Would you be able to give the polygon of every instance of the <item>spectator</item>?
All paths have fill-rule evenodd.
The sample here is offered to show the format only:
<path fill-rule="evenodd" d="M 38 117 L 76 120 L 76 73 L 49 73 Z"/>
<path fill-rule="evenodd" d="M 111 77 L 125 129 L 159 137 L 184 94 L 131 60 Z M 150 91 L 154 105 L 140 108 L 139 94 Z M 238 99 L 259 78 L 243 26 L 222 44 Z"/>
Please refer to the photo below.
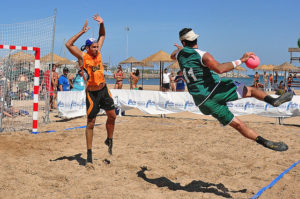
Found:
<path fill-rule="evenodd" d="M 279 86 L 278 84 L 277 88 L 273 89 L 277 92 L 274 93 L 277 95 L 281 95 L 285 93 L 285 84 L 284 86 L 283 81 L 280 81 Z"/>
<path fill-rule="evenodd" d="M 139 71 L 137 68 L 135 72 L 131 72 L 130 74 L 131 80 L 132 78 L 131 84 L 131 88 L 135 90 L 138 90 L 137 84 L 139 79 Z"/>
<path fill-rule="evenodd" d="M 287 79 L 287 87 L 290 88 L 292 84 L 293 78 L 292 74 L 290 73 Z"/>
<path fill-rule="evenodd" d="M 272 88 L 273 86 L 273 74 L 270 74 L 269 82 L 271 86 Z"/>
<path fill-rule="evenodd" d="M 183 74 L 183 73 L 180 69 L 177 73 L 177 75 L 175 79 L 176 85 L 176 92 L 184 92 L 185 90 L 185 80 Z"/>
<path fill-rule="evenodd" d="M 264 89 L 266 89 L 268 85 L 268 75 L 265 71 L 263 76 L 264 84 Z"/>
<path fill-rule="evenodd" d="M 57 95 L 58 77 L 58 73 L 56 71 L 56 66 L 54 63 L 51 68 L 52 74 L 51 81 L 51 85 L 49 85 L 50 73 L 51 73 L 50 70 L 45 71 L 44 76 L 42 82 L 42 87 L 44 84 L 47 92 L 48 95 L 49 91 L 49 86 L 50 88 L 50 111 L 51 111 L 56 108 L 55 100 L 56 100 Z M 49 63 L 49 69 L 51 65 Z"/>
<path fill-rule="evenodd" d="M 73 80 L 72 85 L 73 83 L 73 88 L 70 90 L 75 91 L 80 91 L 85 90 L 85 84 L 83 76 L 83 71 L 81 70 L 80 69 Z"/>
<path fill-rule="evenodd" d="M 254 87 L 257 88 L 259 87 L 259 84 L 258 86 L 260 77 L 257 71 L 254 76 Z"/>
<path fill-rule="evenodd" d="M 58 85 L 59 92 L 60 91 L 70 91 L 70 85 L 68 77 L 69 69 L 66 67 L 64 67 L 63 71 L 63 75 L 60 76 L 58 82 L 59 87 Z"/>
<path fill-rule="evenodd" d="M 172 91 L 176 91 L 176 85 L 175 81 L 176 75 L 175 77 L 174 72 L 171 72 L 170 77 L 170 86 Z"/>
<path fill-rule="evenodd" d="M 170 86 L 170 73 L 168 73 L 168 69 L 166 69 L 168 68 L 164 69 L 163 77 L 162 90 L 163 92 L 167 92 L 169 90 Z"/>
<path fill-rule="evenodd" d="M 114 78 L 116 79 L 115 87 L 113 88 L 118 89 L 122 89 L 123 83 L 124 82 L 122 82 L 125 77 L 125 75 L 122 69 L 122 67 L 123 66 L 119 65 L 117 70 L 114 74 Z"/>
<path fill-rule="evenodd" d="M 21 100 L 25 100 L 26 96 L 27 86 L 28 79 L 26 75 L 22 74 L 20 74 L 18 78 L 18 87 L 19 99 Z"/>

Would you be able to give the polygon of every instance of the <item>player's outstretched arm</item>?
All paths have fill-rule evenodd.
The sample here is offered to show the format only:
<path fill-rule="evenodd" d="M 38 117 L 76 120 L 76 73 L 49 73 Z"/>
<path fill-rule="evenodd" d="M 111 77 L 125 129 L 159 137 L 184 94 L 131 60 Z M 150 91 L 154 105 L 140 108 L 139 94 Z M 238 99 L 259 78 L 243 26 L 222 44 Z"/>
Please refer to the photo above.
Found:
<path fill-rule="evenodd" d="M 105 38 L 105 30 L 104 23 L 102 17 L 101 17 L 97 14 L 96 13 L 93 17 L 94 20 L 97 21 L 100 26 L 99 29 L 98 43 L 99 47 L 99 51 L 100 51 L 103 45 Z"/>
<path fill-rule="evenodd" d="M 238 60 L 233 61 L 231 62 L 221 63 L 221 64 L 216 60 L 214 58 L 210 53 L 205 53 L 203 57 L 203 64 L 209 68 L 210 69 L 214 71 L 219 74 L 225 73 L 230 71 L 234 69 L 237 66 L 245 62 L 249 59 L 251 55 L 255 55 L 254 54 L 253 52 L 247 52 Z"/>
<path fill-rule="evenodd" d="M 82 57 L 82 51 L 79 50 L 74 44 L 77 39 L 82 35 L 87 32 L 90 28 L 91 27 L 87 27 L 88 23 L 87 20 L 86 20 L 84 25 L 81 31 L 68 40 L 65 45 L 72 55 L 74 55 L 80 62 L 83 58 Z"/>

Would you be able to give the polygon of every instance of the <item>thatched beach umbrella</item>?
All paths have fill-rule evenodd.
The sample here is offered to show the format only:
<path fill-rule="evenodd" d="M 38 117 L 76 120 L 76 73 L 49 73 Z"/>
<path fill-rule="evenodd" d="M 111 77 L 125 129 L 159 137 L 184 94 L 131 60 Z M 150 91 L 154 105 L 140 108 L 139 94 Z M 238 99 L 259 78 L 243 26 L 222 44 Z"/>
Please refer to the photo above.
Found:
<path fill-rule="evenodd" d="M 21 63 L 30 62 L 34 62 L 35 60 L 35 56 L 32 54 L 25 53 L 22 51 L 20 51 L 11 55 L 10 56 L 10 60 L 14 62 Z"/>
<path fill-rule="evenodd" d="M 77 62 L 72 61 L 66 58 L 65 58 L 62 60 L 57 62 L 56 64 L 59 65 L 77 65 Z"/>
<path fill-rule="evenodd" d="M 40 61 L 46 63 L 44 62 L 48 63 L 52 61 L 51 59 L 52 53 L 50 53 L 46 55 L 42 57 L 41 57 Z M 57 63 L 61 61 L 65 61 L 66 58 L 64 58 L 60 56 L 53 53 L 53 63 Z"/>
<path fill-rule="evenodd" d="M 233 70 L 242 71 L 246 71 L 246 69 L 239 65 L 240 66 L 238 66 Z"/>
<path fill-rule="evenodd" d="M 264 65 L 261 65 L 254 69 L 256 70 L 269 71 L 273 71 L 273 70 L 275 66 L 273 65 L 268 65 L 262 64 Z"/>
<path fill-rule="evenodd" d="M 300 69 L 300 68 L 293 65 L 287 62 L 284 62 L 284 63 L 276 67 L 274 67 L 274 71 L 299 71 Z"/>
<path fill-rule="evenodd" d="M 167 67 L 170 69 L 179 69 L 180 68 L 179 65 L 178 61 L 175 62 Z"/>
<path fill-rule="evenodd" d="M 162 65 L 166 62 L 173 62 L 175 61 L 170 58 L 170 54 L 167 53 L 161 50 L 156 53 L 142 60 L 142 62 L 147 63 L 152 63 L 156 62 L 160 63 L 160 90 L 162 86 L 163 71 L 164 65 Z"/>

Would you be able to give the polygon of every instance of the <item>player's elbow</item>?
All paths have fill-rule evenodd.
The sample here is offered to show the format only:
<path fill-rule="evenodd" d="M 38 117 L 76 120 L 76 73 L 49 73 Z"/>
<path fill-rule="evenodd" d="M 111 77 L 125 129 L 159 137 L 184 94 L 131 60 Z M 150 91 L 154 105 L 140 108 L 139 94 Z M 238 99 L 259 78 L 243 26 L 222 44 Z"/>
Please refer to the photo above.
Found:
<path fill-rule="evenodd" d="M 213 71 L 219 74 L 221 74 L 225 72 L 222 68 L 216 67 L 218 68 L 214 68 Z"/>
<path fill-rule="evenodd" d="M 68 42 L 66 42 L 65 45 L 68 50 L 71 46 L 72 45 Z"/>

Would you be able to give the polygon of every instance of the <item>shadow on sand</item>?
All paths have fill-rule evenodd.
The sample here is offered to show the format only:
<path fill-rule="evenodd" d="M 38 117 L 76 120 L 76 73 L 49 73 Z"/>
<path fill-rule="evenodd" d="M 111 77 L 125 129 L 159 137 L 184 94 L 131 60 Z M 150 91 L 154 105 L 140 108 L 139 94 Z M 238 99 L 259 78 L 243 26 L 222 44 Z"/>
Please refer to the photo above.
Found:
<path fill-rule="evenodd" d="M 52 161 L 67 160 L 72 161 L 76 160 L 79 164 L 80 165 L 85 166 L 86 164 L 86 159 L 82 158 L 81 156 L 82 154 L 80 153 L 72 156 L 66 156 L 60 157 L 54 160 L 50 160 L 52 163 Z"/>
<path fill-rule="evenodd" d="M 165 177 L 161 177 L 152 179 L 147 178 L 144 171 L 148 171 L 147 167 L 141 167 L 141 170 L 137 172 L 138 177 L 142 178 L 144 180 L 149 183 L 154 184 L 158 187 L 166 187 L 170 190 L 177 191 L 177 190 L 181 190 L 189 192 L 193 192 L 212 193 L 225 198 L 232 198 L 232 196 L 228 193 L 238 193 L 236 192 L 245 193 L 248 189 L 244 189 L 236 191 L 231 191 L 227 188 L 221 183 L 217 184 L 210 183 L 199 180 L 194 180 L 190 183 L 184 186 L 180 185 L 180 183 L 175 183 Z"/>

